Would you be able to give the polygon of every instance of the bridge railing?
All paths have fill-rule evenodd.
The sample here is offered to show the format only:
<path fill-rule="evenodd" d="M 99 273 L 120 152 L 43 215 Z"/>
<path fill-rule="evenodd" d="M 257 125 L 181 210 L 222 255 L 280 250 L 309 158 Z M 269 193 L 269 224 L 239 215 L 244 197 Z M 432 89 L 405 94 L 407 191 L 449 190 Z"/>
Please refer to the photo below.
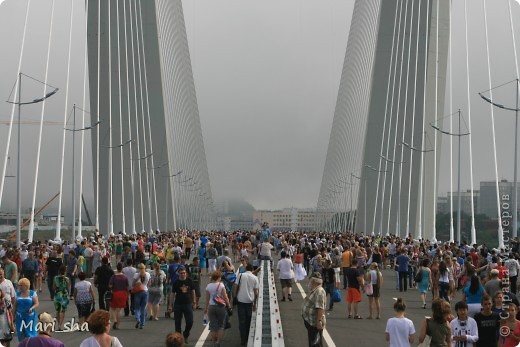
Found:
<path fill-rule="evenodd" d="M 260 264 L 260 271 L 258 272 L 259 284 L 259 293 L 256 312 L 253 313 L 250 328 L 248 347 L 277 346 L 284 347 L 284 341 L 282 327 L 276 290 L 274 274 L 271 270 L 270 261 L 266 261 L 262 260 Z"/>

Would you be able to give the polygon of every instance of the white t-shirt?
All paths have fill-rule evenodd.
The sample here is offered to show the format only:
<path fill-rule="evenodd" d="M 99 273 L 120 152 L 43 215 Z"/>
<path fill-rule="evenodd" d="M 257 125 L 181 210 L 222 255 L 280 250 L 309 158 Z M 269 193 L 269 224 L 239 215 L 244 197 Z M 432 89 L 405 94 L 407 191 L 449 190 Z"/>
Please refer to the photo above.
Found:
<path fill-rule="evenodd" d="M 131 266 L 127 267 L 124 267 L 122 271 L 125 275 L 126 276 L 128 281 L 128 284 L 129 290 L 132 286 L 134 277 L 137 271 L 137 270 L 135 267 Z"/>
<path fill-rule="evenodd" d="M 80 345 L 80 347 L 100 347 L 100 345 L 97 341 L 94 336 L 89 336 L 91 337 L 84 339 Z M 123 347 L 121 343 L 117 338 L 118 337 L 112 337 L 113 339 L 111 346 L 114 347 Z"/>
<path fill-rule="evenodd" d="M 282 258 L 284 259 L 280 259 L 277 265 L 277 269 L 281 272 L 279 278 L 282 279 L 290 279 L 294 278 L 294 273 L 293 269 L 294 269 L 292 262 L 289 258 Z"/>
<path fill-rule="evenodd" d="M 259 282 L 258 278 L 249 271 L 246 272 L 239 274 L 235 283 L 240 286 L 238 289 L 237 298 L 239 302 L 244 303 L 254 303 L 254 289 L 259 289 Z"/>
<path fill-rule="evenodd" d="M 214 298 L 217 294 L 217 288 L 218 290 L 218 294 L 221 295 L 222 295 L 222 291 L 226 290 L 225 289 L 225 285 L 220 282 L 212 282 L 214 283 L 209 283 L 206 288 L 206 290 L 210 295 L 209 305 L 216 305 L 213 300 Z"/>
<path fill-rule="evenodd" d="M 263 242 L 260 246 L 260 255 L 270 257 L 271 255 L 271 251 L 274 247 L 273 245 L 267 242 Z"/>
<path fill-rule="evenodd" d="M 11 281 L 5 278 L 4 279 L 0 284 L 0 288 L 4 294 L 7 301 L 11 302 L 11 298 L 15 298 L 16 297 L 16 293 L 13 285 Z"/>
<path fill-rule="evenodd" d="M 415 330 L 413 322 L 409 319 L 404 317 L 402 318 L 393 317 L 388 320 L 385 332 L 390 335 L 390 347 L 407 347 L 411 346 L 409 342 L 409 336 L 415 334 Z"/>
<path fill-rule="evenodd" d="M 147 271 L 144 276 L 144 281 L 142 281 L 143 286 L 145 291 L 148 291 L 148 287 L 147 286 L 150 280 L 150 275 Z M 140 279 L 140 273 L 138 272 L 134 275 L 134 279 Z"/>

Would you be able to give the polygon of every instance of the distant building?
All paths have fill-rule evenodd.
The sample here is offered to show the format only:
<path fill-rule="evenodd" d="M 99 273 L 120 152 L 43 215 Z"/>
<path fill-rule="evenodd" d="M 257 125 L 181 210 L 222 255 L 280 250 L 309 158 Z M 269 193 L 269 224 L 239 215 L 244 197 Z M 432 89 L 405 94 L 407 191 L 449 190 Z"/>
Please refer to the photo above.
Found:
<path fill-rule="evenodd" d="M 498 218 L 498 210 L 496 186 L 496 181 L 484 181 L 480 183 L 480 190 L 479 213 L 484 214 L 490 218 L 494 219 Z M 510 182 L 506 180 L 501 180 L 498 185 L 499 187 L 499 191 L 501 210 L 504 202 L 508 203 L 508 208 L 510 212 L 513 207 L 513 202 L 514 182 Z"/>
<path fill-rule="evenodd" d="M 450 202 L 447 196 L 438 196 L 437 199 L 437 213 L 449 213 L 450 207 Z"/>
<path fill-rule="evenodd" d="M 471 190 L 461 191 L 461 211 L 466 214 L 470 215 L 472 214 L 471 197 Z M 458 211 L 458 192 L 448 192 L 446 198 L 447 200 L 446 205 L 447 213 L 451 212 L 450 211 L 450 200 L 453 195 L 453 211 Z M 478 209 L 480 197 L 480 190 L 473 190 L 473 198 L 474 210 L 476 214 L 480 210 Z"/>
<path fill-rule="evenodd" d="M 252 230 L 260 230 L 262 223 L 267 222 L 272 231 L 284 230 L 297 231 L 308 231 L 315 230 L 316 224 L 316 209 L 308 209 L 286 208 L 286 209 L 271 211 L 258 211 L 254 212 Z"/>

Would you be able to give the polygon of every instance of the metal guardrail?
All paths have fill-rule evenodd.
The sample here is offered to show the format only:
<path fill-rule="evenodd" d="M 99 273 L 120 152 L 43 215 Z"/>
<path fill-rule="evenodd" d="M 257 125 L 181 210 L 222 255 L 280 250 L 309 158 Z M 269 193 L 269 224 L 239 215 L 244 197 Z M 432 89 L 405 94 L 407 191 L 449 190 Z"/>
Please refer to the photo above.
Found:
<path fill-rule="evenodd" d="M 250 328 L 248 343 L 248 347 L 253 347 L 276 346 L 284 347 L 284 342 L 278 301 L 276 291 L 274 275 L 270 267 L 270 261 L 261 261 L 260 266 L 260 271 L 258 272 L 259 284 L 259 294 L 258 298 L 257 309 L 252 318 Z"/>

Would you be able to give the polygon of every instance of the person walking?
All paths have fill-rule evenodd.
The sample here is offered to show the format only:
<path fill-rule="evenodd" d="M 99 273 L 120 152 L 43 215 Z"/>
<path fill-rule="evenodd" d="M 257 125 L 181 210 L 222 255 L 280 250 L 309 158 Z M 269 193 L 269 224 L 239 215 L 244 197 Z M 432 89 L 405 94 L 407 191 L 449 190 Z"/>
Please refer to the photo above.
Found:
<path fill-rule="evenodd" d="M 347 280 L 348 285 L 346 298 L 348 305 L 348 318 L 361 319 L 363 318 L 358 314 L 358 304 L 362 301 L 362 297 L 360 292 L 364 286 L 364 277 L 363 272 L 358 269 L 358 263 L 357 259 L 353 259 L 351 266 L 347 271 Z"/>
<path fill-rule="evenodd" d="M 326 293 L 322 286 L 323 281 L 320 272 L 315 272 L 311 274 L 309 283 L 310 291 L 308 295 L 306 296 L 302 305 L 302 316 L 304 321 L 304 325 L 307 331 L 308 341 L 309 347 L 316 346 L 324 347 L 323 340 L 323 333 L 326 323 L 325 309 L 326 307 Z"/>
<path fill-rule="evenodd" d="M 230 303 L 225 289 L 221 282 L 222 274 L 220 271 L 216 271 L 210 274 L 210 282 L 206 288 L 206 305 L 204 313 L 208 317 L 209 323 L 209 330 L 212 334 L 212 339 L 214 347 L 220 347 L 221 340 L 222 340 L 227 318 L 227 313 L 226 308 L 230 308 Z"/>
<path fill-rule="evenodd" d="M 407 286 L 408 266 L 410 259 L 407 255 L 406 255 L 404 250 L 401 250 L 399 255 L 395 258 L 395 262 L 394 266 L 397 267 L 398 274 L 399 280 L 399 291 L 402 292 L 406 292 L 407 290 Z"/>
<path fill-rule="evenodd" d="M 481 306 L 482 304 L 482 311 L 475 314 L 474 318 L 476 322 L 477 326 L 479 339 L 476 344 L 476 347 L 497 347 L 498 345 L 497 337 L 499 332 L 498 329 L 500 325 L 500 317 L 498 313 L 492 311 L 493 302 L 491 297 L 485 294 L 482 298 Z"/>
<path fill-rule="evenodd" d="M 292 262 L 285 251 L 281 251 L 281 258 L 278 262 L 277 267 L 278 272 L 279 270 L 279 276 L 281 284 L 282 290 L 282 302 L 284 302 L 287 296 L 289 301 L 293 301 L 291 294 L 292 294 L 292 285 L 294 277 L 294 267 Z"/>
<path fill-rule="evenodd" d="M 458 317 L 450 322 L 450 326 L 452 334 L 451 339 L 454 346 L 459 347 L 465 347 L 469 345 L 474 345 L 479 339 L 477 323 L 473 318 L 468 316 L 468 306 L 465 301 L 460 301 L 455 304 L 455 309 Z"/>
<path fill-rule="evenodd" d="M 129 302 L 127 299 L 127 303 L 125 307 L 124 312 L 125 317 L 129 316 L 130 312 L 133 316 L 134 314 L 134 296 L 131 290 L 132 288 L 133 281 L 134 277 L 137 272 L 137 270 L 133 265 L 133 261 L 131 257 L 131 255 L 126 261 L 126 265 L 123 269 L 123 273 L 124 273 L 127 279 L 128 284 L 127 289 L 129 293 Z"/>
<path fill-rule="evenodd" d="M 81 272 L 77 275 L 79 280 L 74 289 L 73 294 L 74 301 L 76 305 L 78 311 L 79 325 L 83 324 L 90 314 L 95 309 L 95 305 L 96 301 L 91 282 L 86 280 L 86 273 Z"/>
<path fill-rule="evenodd" d="M 71 296 L 70 289 L 70 281 L 66 274 L 66 266 L 62 265 L 59 270 L 59 276 L 54 277 L 54 305 L 56 312 L 57 323 L 58 325 L 57 330 L 59 331 L 63 330 L 63 323 L 66 311 L 68 307 L 69 301 L 69 296 Z"/>
<path fill-rule="evenodd" d="M 123 347 L 121 343 L 117 337 L 109 335 L 110 329 L 110 313 L 105 310 L 97 310 L 91 314 L 88 320 L 88 326 L 92 336 L 85 339 L 81 342 L 80 347 Z"/>
<path fill-rule="evenodd" d="M 252 273 L 253 267 L 249 262 L 245 267 L 245 272 L 239 274 L 235 283 L 235 293 L 237 300 L 237 304 L 239 323 L 239 329 L 241 341 L 241 346 L 247 345 L 249 333 L 249 329 L 251 322 L 252 312 L 256 311 L 257 300 L 259 293 L 259 279 Z"/>
<path fill-rule="evenodd" d="M 111 278 L 114 274 L 114 272 L 108 263 L 108 258 L 103 257 L 102 260 L 102 265 L 95 270 L 94 279 L 94 284 L 98 291 L 99 309 L 106 310 L 110 310 L 105 301 L 105 294 L 109 289 L 109 282 Z"/>
<path fill-rule="evenodd" d="M 39 304 L 37 293 L 33 290 L 30 290 L 30 284 L 29 279 L 23 278 L 18 281 L 18 287 L 19 291 L 17 292 L 13 310 L 15 314 L 16 331 L 19 341 L 23 340 L 26 337 L 33 337 L 37 336 L 36 321 L 37 317 L 36 312 L 36 308 L 38 308 Z"/>
<path fill-rule="evenodd" d="M 22 277 L 27 278 L 30 282 L 30 290 L 36 289 L 35 288 L 35 286 L 36 276 L 39 271 L 38 261 L 34 258 L 34 252 L 30 251 L 28 254 L 27 258 L 22 262 L 22 266 L 21 273 Z"/>
<path fill-rule="evenodd" d="M 166 280 L 166 275 L 161 269 L 159 263 L 153 263 L 152 267 L 153 269 L 150 273 L 151 276 L 149 286 L 148 285 L 149 294 L 147 302 L 147 311 L 149 314 L 150 320 L 154 319 L 159 320 L 158 316 L 159 306 L 162 297 L 163 291 L 163 286 Z"/>
<path fill-rule="evenodd" d="M 52 250 L 49 257 L 46 262 L 45 265 L 47 276 L 47 283 L 51 299 L 54 300 L 54 278 L 59 275 L 59 270 L 63 263 L 61 259 L 57 257 L 57 252 L 54 250 Z"/>
<path fill-rule="evenodd" d="M 173 284 L 169 302 L 170 302 L 168 309 L 171 313 L 173 308 L 175 323 L 175 331 L 183 334 L 183 335 L 186 344 L 188 340 L 193 323 L 193 312 L 196 307 L 196 296 L 194 284 L 187 276 L 187 271 L 184 267 L 179 270 L 179 279 Z M 182 319 L 184 315 L 186 323 L 184 332 L 182 332 Z"/>
<path fill-rule="evenodd" d="M 431 271 L 428 266 L 429 264 L 429 260 L 427 259 L 423 259 L 420 266 L 418 270 L 418 275 L 421 277 L 419 282 L 417 282 L 418 288 L 422 302 L 422 308 L 425 309 L 426 307 L 426 296 L 432 280 L 431 277 Z"/>
<path fill-rule="evenodd" d="M 121 310 L 125 308 L 128 300 L 128 282 L 126 276 L 122 271 L 123 269 L 123 265 L 120 261 L 116 266 L 117 272 L 109 279 L 109 288 L 112 292 L 112 299 L 110 302 L 110 311 L 114 320 L 112 328 L 115 330 L 119 330 L 119 325 L 122 319 L 121 314 Z"/>
<path fill-rule="evenodd" d="M 353 258 L 353 254 L 350 250 L 348 246 L 347 246 L 343 252 L 341 256 L 342 263 L 343 277 L 343 289 L 347 289 L 348 285 L 347 271 L 351 266 Z"/>
<path fill-rule="evenodd" d="M 75 250 L 71 249 L 68 251 L 68 255 L 65 259 L 64 263 L 67 267 L 67 277 L 69 278 L 70 284 L 70 288 L 71 292 L 74 292 L 75 284 L 75 280 L 77 273 L 78 268 L 77 259 L 75 255 Z"/>
<path fill-rule="evenodd" d="M 409 319 L 405 317 L 406 304 L 402 298 L 398 298 L 394 304 L 395 317 L 388 319 L 385 331 L 385 337 L 386 341 L 390 343 L 390 347 L 409 347 L 413 344 L 416 331 L 413 322 Z"/>
<path fill-rule="evenodd" d="M 451 347 L 451 329 L 448 320 L 451 314 L 451 308 L 449 303 L 442 299 L 435 299 L 432 303 L 432 318 L 427 318 L 423 321 L 419 338 L 419 343 L 422 343 L 427 335 L 431 336 L 430 347 Z"/>
<path fill-rule="evenodd" d="M 380 319 L 380 289 L 383 284 L 383 277 L 379 269 L 379 266 L 377 262 L 372 262 L 368 272 L 366 281 L 371 284 L 372 290 L 372 294 L 367 294 L 369 301 L 369 315 L 368 319 L 373 319 L 373 309 L 375 305 L 377 315 L 375 319 Z"/>
<path fill-rule="evenodd" d="M 145 324 L 146 318 L 146 307 L 148 296 L 148 286 L 150 279 L 150 274 L 146 270 L 146 266 L 142 263 L 138 263 L 138 272 L 134 276 L 133 282 L 132 289 L 134 296 L 135 303 L 134 303 L 136 323 L 135 328 L 143 329 Z"/>

